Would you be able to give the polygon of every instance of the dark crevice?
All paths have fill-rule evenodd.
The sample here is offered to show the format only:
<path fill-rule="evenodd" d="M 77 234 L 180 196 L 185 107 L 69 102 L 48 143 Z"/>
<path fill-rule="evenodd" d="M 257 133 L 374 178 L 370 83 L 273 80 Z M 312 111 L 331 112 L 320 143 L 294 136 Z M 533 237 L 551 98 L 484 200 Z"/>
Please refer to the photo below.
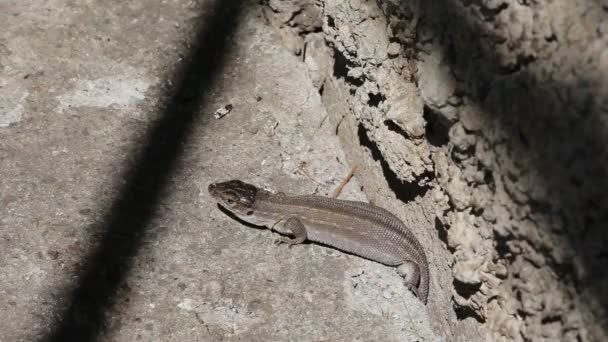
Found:
<path fill-rule="evenodd" d="M 334 61 L 333 72 L 333 76 L 338 79 L 344 79 L 347 83 L 351 84 L 356 87 L 359 87 L 363 85 L 364 81 L 363 79 L 354 78 L 348 75 L 348 70 L 354 67 L 342 53 L 334 47 L 333 50 Z"/>
<path fill-rule="evenodd" d="M 509 261 L 510 263 L 514 261 L 516 256 L 513 254 L 507 244 L 508 241 L 510 240 L 509 237 L 504 237 L 497 234 L 494 234 L 494 239 L 496 243 L 495 249 L 498 255 L 499 259 L 501 259 Z"/>
<path fill-rule="evenodd" d="M 324 91 L 325 83 L 322 83 L 319 88 L 318 91 L 319 95 L 322 96 L 323 96 Z"/>
<path fill-rule="evenodd" d="M 374 107 L 378 107 L 380 104 L 386 100 L 386 97 L 381 93 L 376 94 L 370 93 L 368 93 L 368 97 L 369 97 L 367 104 L 370 106 Z"/>
<path fill-rule="evenodd" d="M 346 81 L 354 86 L 355 87 L 350 90 L 356 90 L 356 88 L 362 86 L 364 83 L 364 79 L 362 78 L 355 78 L 348 76 L 346 77 Z M 353 94 L 354 96 L 354 93 L 350 93 Z"/>
<path fill-rule="evenodd" d="M 491 170 L 487 169 L 486 169 L 482 172 L 484 172 L 484 184 L 486 184 L 492 192 L 495 192 L 496 191 L 496 187 L 493 174 Z"/>
<path fill-rule="evenodd" d="M 335 23 L 335 21 L 333 17 L 329 16 L 327 16 L 327 22 L 329 27 L 332 28 L 336 28 Z"/>
<path fill-rule="evenodd" d="M 471 214 L 475 216 L 480 217 L 482 216 L 485 210 L 485 208 L 483 207 L 474 207 L 472 208 L 471 209 Z"/>
<path fill-rule="evenodd" d="M 310 34 L 315 33 L 323 32 L 322 27 L 313 27 L 309 29 L 303 29 L 302 27 L 298 27 L 301 29 L 297 32 L 298 36 L 303 37 L 303 38 Z"/>
<path fill-rule="evenodd" d="M 285 23 L 286 24 L 291 27 L 296 27 L 298 24 L 294 22 L 294 20 L 297 16 L 303 12 L 303 8 L 299 8 L 293 12 L 290 17 Z"/>
<path fill-rule="evenodd" d="M 389 119 L 384 121 L 384 124 L 387 128 L 389 130 L 399 134 L 406 138 L 409 138 L 407 132 L 392 120 Z"/>
<path fill-rule="evenodd" d="M 552 33 L 552 34 L 546 37 L 545 36 L 545 41 L 548 42 L 557 42 L 558 40 L 557 35 L 556 37 L 555 33 Z"/>
<path fill-rule="evenodd" d="M 335 48 L 333 48 L 334 63 L 333 70 L 333 76 L 336 78 L 341 79 L 339 78 L 346 79 L 348 76 L 348 61 L 344 55 L 338 50 Z"/>
<path fill-rule="evenodd" d="M 384 176 L 390 188 L 395 194 L 398 199 L 404 202 L 409 202 L 414 200 L 419 196 L 424 196 L 425 194 L 431 187 L 427 185 L 422 186 L 415 183 L 405 182 L 399 179 L 383 157 L 377 145 L 370 140 L 364 127 L 360 122 L 358 129 L 358 135 L 360 144 L 370 150 L 373 159 L 380 162 Z M 433 174 L 431 173 L 425 173 L 424 176 L 432 178 Z"/>
<path fill-rule="evenodd" d="M 458 147 L 459 146 L 454 146 L 451 151 L 449 155 L 452 160 L 460 163 L 471 158 L 471 157 L 475 155 L 475 145 L 465 146 L 467 147 L 463 150 Z"/>
<path fill-rule="evenodd" d="M 517 300 L 517 301 L 521 302 L 522 300 L 522 291 L 518 289 L 512 289 L 513 293 L 514 293 Z"/>
<path fill-rule="evenodd" d="M 481 282 L 478 284 L 466 284 L 454 279 L 453 284 L 455 291 L 462 297 L 466 299 L 470 298 L 471 296 L 479 291 L 481 287 Z"/>
<path fill-rule="evenodd" d="M 517 309 L 519 310 L 516 310 L 518 315 L 524 320 L 528 317 L 532 316 L 533 315 L 521 309 Z"/>
<path fill-rule="evenodd" d="M 550 324 L 556 322 L 560 322 L 561 320 L 561 316 L 559 315 L 548 315 L 550 316 L 543 317 L 541 320 L 541 324 Z"/>
<path fill-rule="evenodd" d="M 449 141 L 449 131 L 451 124 L 444 119 L 439 114 L 434 111 L 429 107 L 425 105 L 424 107 L 423 116 L 426 122 L 425 132 L 425 136 L 427 140 L 432 146 L 439 147 L 445 146 Z"/>
<path fill-rule="evenodd" d="M 444 225 L 436 216 L 435 218 L 435 228 L 438 234 L 438 238 L 443 242 L 451 253 L 455 253 L 455 249 L 450 247 L 448 243 L 448 233 L 446 225 Z"/>
<path fill-rule="evenodd" d="M 485 323 L 485 319 L 480 315 L 473 309 L 467 306 L 454 305 L 454 311 L 458 320 L 464 320 L 468 318 L 472 318 L 476 320 L 477 322 L 481 323 Z"/>

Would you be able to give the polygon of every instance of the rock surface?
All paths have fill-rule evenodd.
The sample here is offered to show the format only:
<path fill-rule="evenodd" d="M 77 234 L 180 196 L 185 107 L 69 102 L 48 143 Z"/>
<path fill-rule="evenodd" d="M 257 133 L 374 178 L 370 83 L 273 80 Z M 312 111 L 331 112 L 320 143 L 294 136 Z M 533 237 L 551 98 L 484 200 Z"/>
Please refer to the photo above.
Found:
<path fill-rule="evenodd" d="M 605 340 L 608 318 L 608 274 L 606 270 L 608 197 L 605 192 L 608 180 L 607 116 L 608 112 L 608 38 L 606 31 L 608 8 L 600 3 L 580 0 L 567 2 L 491 1 L 361 1 L 329 0 L 312 2 L 292 1 L 291 13 L 297 16 L 297 6 L 317 5 L 323 23 L 314 39 L 326 42 L 325 55 L 317 52 L 313 58 L 333 61 L 321 90 L 330 117 L 340 124 L 340 134 L 350 162 L 362 164 L 360 179 L 369 198 L 409 217 L 424 217 L 430 211 L 430 220 L 419 220 L 418 235 L 431 255 L 435 277 L 431 290 L 431 319 L 436 331 L 448 332 L 448 340 L 462 338 L 470 330 L 481 332 L 477 340 L 509 341 L 544 340 L 583 341 Z M 278 30 L 284 29 L 271 20 Z"/>
<path fill-rule="evenodd" d="M 0 317 L 11 318 L 0 320 L 0 341 L 40 341 L 61 322 L 72 318 L 62 316 L 66 305 L 86 279 L 89 254 L 106 241 L 109 217 L 124 217 L 135 226 L 146 220 L 139 238 L 133 239 L 128 224 L 104 253 L 122 253 L 124 241 L 138 241 L 132 255 L 121 256 L 130 264 L 117 289 L 97 302 L 109 303 L 99 322 L 86 322 L 85 326 L 102 326 L 100 340 L 117 341 L 398 341 L 435 340 L 423 305 L 404 289 L 401 279 L 393 269 L 318 245 L 275 246 L 276 234 L 242 225 L 219 210 L 206 193 L 209 182 L 237 178 L 282 192 L 330 194 L 351 170 L 306 64 L 282 45 L 280 38 L 263 19 L 261 7 L 252 1 L 245 6 L 227 48 L 218 55 L 224 62 L 211 88 L 180 89 L 179 70 L 195 62 L 187 57 L 195 47 L 197 27 L 213 23 L 214 5 L 210 1 L 135 2 L 117 3 L 93 2 L 76 6 L 69 1 L 53 0 L 40 7 L 39 2 L 21 1 L 0 5 L 5 27 L 0 44 L 0 59 L 3 99 L 8 104 L 0 129 Z M 178 140 L 170 134 L 173 127 L 156 126 L 172 115 L 182 115 L 183 101 L 163 110 L 176 90 L 183 100 L 202 103 Z M 177 157 L 164 157 L 175 164 L 165 175 L 155 172 L 165 166 L 147 163 L 148 170 L 141 170 L 140 154 L 157 157 L 151 149 L 175 143 Z M 137 184 L 155 185 L 164 183 L 150 213 L 139 213 L 138 204 L 121 197 L 125 186 L 138 199 L 150 189 L 137 189 Z M 355 177 L 343 190 L 342 198 L 366 200 Z M 212 116 L 216 109 L 232 105 L 232 109 L 218 120 Z M 118 276 L 111 266 L 107 278 L 96 274 L 102 281 Z M 131 174 L 152 177 L 152 181 L 131 178 Z M 158 130 L 165 141 L 150 141 Z M 78 311 L 77 322 L 89 317 Z"/>

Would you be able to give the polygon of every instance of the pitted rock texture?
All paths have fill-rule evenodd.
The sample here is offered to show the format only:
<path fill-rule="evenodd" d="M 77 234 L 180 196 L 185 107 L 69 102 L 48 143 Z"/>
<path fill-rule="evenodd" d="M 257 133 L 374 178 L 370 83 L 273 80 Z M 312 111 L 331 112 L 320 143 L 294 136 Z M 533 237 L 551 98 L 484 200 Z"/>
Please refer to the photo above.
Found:
<path fill-rule="evenodd" d="M 303 13 L 319 13 L 319 20 L 310 17 L 302 30 L 286 25 L 298 37 L 287 39 L 292 52 L 302 54 L 316 80 L 320 92 L 327 97 L 328 84 L 338 84 L 342 94 L 343 115 L 361 135 L 376 147 L 374 158 L 396 178 L 388 181 L 410 187 L 409 199 L 432 197 L 428 210 L 437 214 L 435 238 L 442 241 L 451 270 L 452 308 L 460 320 L 474 319 L 487 340 L 504 341 L 590 341 L 607 339 L 608 273 L 606 269 L 608 238 L 604 228 L 608 222 L 608 176 L 608 4 L 581 0 L 562 2 L 452 0 L 438 1 L 394 1 L 327 0 L 270 2 L 269 20 L 287 38 L 283 16 L 294 22 Z M 443 251 L 428 251 L 433 255 L 442 256 Z"/>

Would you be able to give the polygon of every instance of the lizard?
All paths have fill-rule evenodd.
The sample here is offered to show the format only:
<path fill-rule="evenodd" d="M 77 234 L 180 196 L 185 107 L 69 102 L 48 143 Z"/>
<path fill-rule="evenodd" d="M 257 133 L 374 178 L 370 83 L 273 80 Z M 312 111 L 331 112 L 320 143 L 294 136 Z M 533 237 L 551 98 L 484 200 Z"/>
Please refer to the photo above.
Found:
<path fill-rule="evenodd" d="M 331 198 L 313 195 L 288 195 L 282 192 L 274 193 L 238 180 L 223 181 L 208 185 L 208 191 L 217 204 L 247 223 L 266 227 L 282 235 L 278 241 L 293 245 L 300 244 L 307 240 L 323 244 L 389 266 L 396 267 L 398 274 L 403 277 L 405 286 L 426 305 L 429 291 L 429 266 L 424 249 L 411 230 L 397 217 L 387 210 L 369 203 Z"/>

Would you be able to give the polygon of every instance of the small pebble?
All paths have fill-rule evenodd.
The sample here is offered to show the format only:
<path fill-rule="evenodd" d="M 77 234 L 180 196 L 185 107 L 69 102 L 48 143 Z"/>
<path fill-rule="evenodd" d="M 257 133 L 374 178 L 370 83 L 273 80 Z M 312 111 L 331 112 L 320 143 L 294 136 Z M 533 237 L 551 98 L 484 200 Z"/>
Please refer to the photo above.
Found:
<path fill-rule="evenodd" d="M 230 113 L 233 108 L 233 106 L 232 104 L 228 104 L 218 109 L 214 112 L 214 118 L 216 119 L 220 119 Z"/>

